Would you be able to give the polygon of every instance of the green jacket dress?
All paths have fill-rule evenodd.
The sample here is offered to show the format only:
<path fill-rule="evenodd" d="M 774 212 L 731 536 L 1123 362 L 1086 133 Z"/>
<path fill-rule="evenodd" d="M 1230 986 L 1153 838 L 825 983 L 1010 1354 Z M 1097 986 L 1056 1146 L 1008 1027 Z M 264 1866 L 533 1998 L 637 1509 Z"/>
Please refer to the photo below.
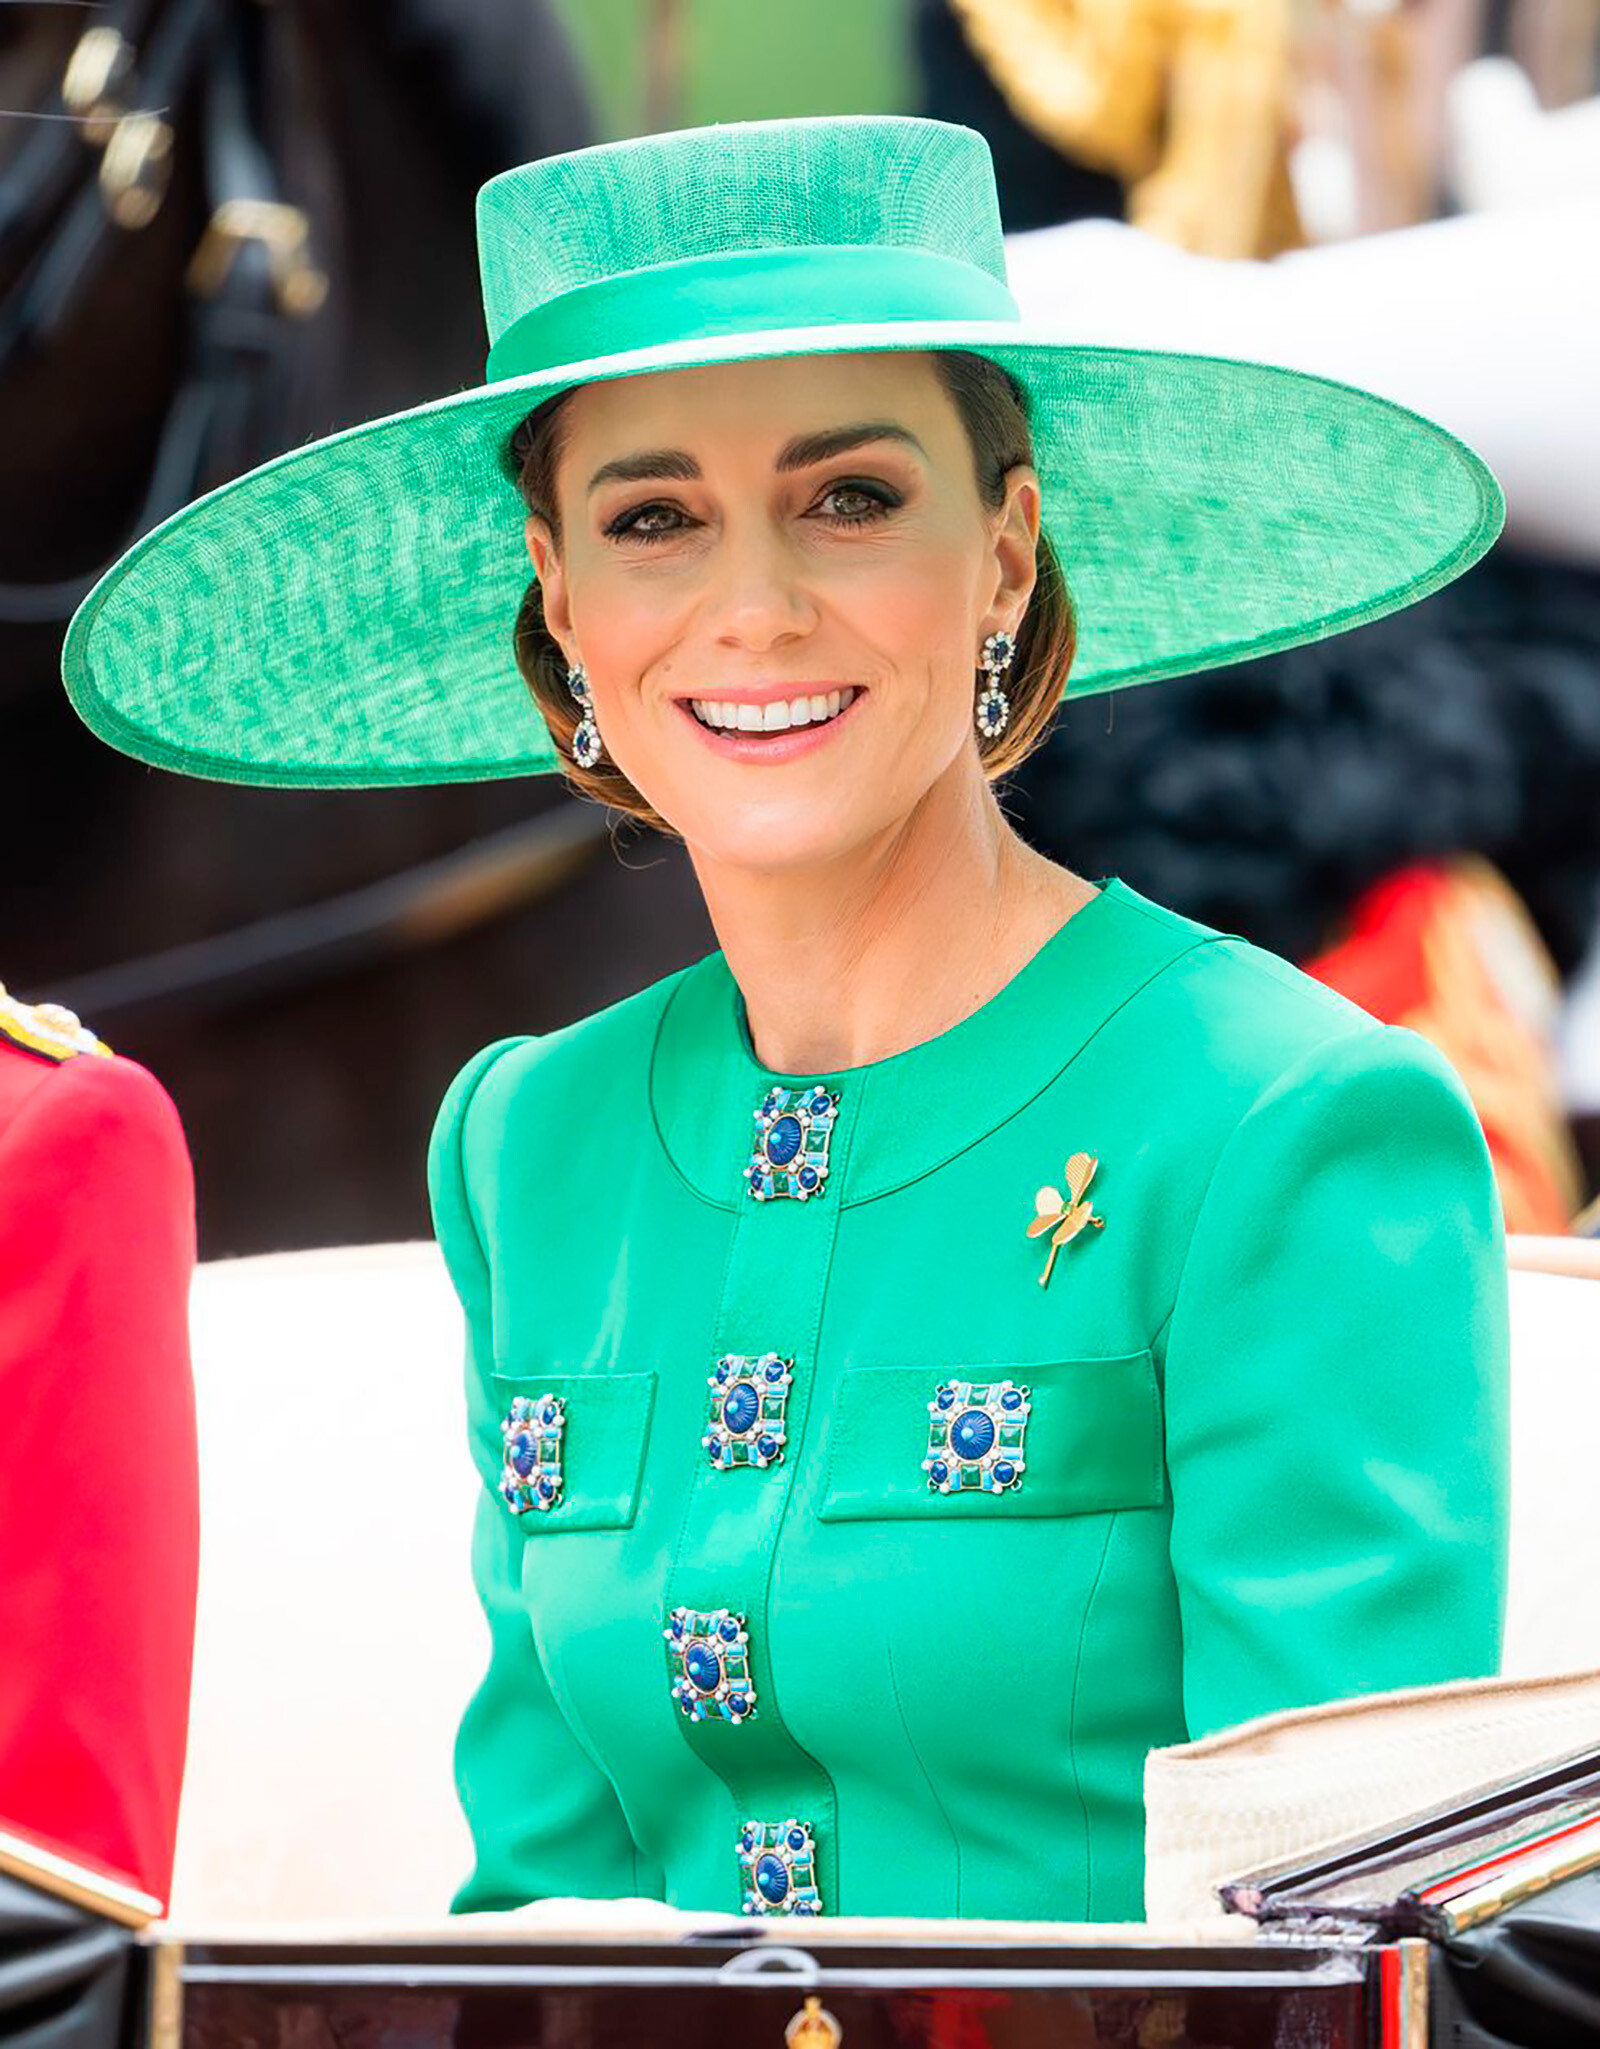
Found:
<path fill-rule="evenodd" d="M 948 1032 L 887 1060 L 827 1075 L 773 1075 L 753 1057 L 739 991 L 720 952 L 565 1030 L 488 1047 L 459 1076 L 438 1118 L 430 1175 L 437 1233 L 467 1316 L 469 1438 L 483 1479 L 472 1565 L 493 1638 L 490 1666 L 461 1723 L 455 1767 L 477 1857 L 453 1909 L 507 1908 L 548 1895 L 642 1895 L 727 1911 L 1136 1919 L 1142 1916 L 1142 1769 L 1145 1752 L 1273 1709 L 1498 1669 L 1507 1531 L 1507 1308 L 1501 1213 L 1481 1130 L 1452 1068 L 1417 1034 L 1382 1024 L 1269 953 L 1176 915 L 1114 878 L 993 999 Z M 1057 1251 L 1027 1228 L 1074 1153 L 1092 1154 L 1095 1218 Z"/>

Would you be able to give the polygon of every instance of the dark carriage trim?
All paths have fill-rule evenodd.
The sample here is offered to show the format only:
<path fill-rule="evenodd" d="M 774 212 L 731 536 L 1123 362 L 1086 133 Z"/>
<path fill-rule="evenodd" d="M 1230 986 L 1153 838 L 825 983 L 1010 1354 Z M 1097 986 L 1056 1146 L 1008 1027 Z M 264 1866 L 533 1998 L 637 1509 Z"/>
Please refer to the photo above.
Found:
<path fill-rule="evenodd" d="M 403 2037 L 427 2044 L 517 2049 L 557 2017 L 573 2049 L 686 2035 L 714 2049 L 729 2043 L 779 2048 L 805 2017 L 841 2029 L 849 2049 L 881 2049 L 895 2041 L 923 2038 L 932 2015 L 1006 2013 L 1009 2041 L 1042 2045 L 1060 2040 L 1062 2024 L 1091 2025 L 1106 2049 L 1133 2049 L 1152 2018 L 1199 2027 L 1198 2037 L 1269 2049 L 1291 2022 L 1296 2038 L 1344 2040 L 1373 2049 L 1424 2049 L 1425 2037 L 1384 2028 L 1384 1953 L 1372 1947 L 1315 1942 L 1205 1940 L 1098 1943 L 1093 1928 L 1073 1929 L 1054 1942 L 1047 1931 L 953 1923 L 884 1933 L 807 1928 L 806 1945 L 714 1926 L 687 1940 L 556 1935 L 534 1942 L 354 1939 L 350 1944 L 225 1940 L 189 1943 L 172 1973 L 182 2000 L 182 2029 L 163 2038 L 153 2029 L 148 2049 L 235 2049 L 240 2042 L 280 2040 L 286 2015 L 317 2013 L 326 2039 Z"/>

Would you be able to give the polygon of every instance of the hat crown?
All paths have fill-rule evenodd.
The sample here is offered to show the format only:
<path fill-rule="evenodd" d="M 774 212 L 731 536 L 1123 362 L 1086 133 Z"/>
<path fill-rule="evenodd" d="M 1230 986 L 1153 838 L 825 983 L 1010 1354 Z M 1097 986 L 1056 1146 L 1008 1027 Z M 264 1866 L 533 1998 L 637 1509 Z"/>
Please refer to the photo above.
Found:
<path fill-rule="evenodd" d="M 920 250 L 981 268 L 1003 283 L 1007 273 L 991 155 L 982 135 L 959 125 L 912 117 L 862 115 L 732 123 L 637 138 L 546 158 L 496 175 L 477 194 L 477 225 L 484 310 L 491 343 L 532 309 L 575 288 L 689 258 L 750 250 L 869 245 Z"/>

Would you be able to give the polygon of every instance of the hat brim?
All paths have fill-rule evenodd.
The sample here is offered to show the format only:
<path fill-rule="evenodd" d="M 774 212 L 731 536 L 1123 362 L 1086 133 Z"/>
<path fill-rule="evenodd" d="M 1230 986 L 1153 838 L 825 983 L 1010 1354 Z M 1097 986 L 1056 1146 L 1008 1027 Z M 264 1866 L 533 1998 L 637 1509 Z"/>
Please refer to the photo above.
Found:
<path fill-rule="evenodd" d="M 512 657 L 512 630 L 530 577 L 521 501 L 503 463 L 508 435 L 533 406 L 573 384 L 778 355 L 962 348 L 993 358 L 1027 387 L 1046 526 L 1072 592 L 1080 639 L 1067 695 L 1075 698 L 1269 653 L 1375 620 L 1438 589 L 1484 554 L 1503 525 L 1503 495 L 1482 459 L 1438 425 L 1370 393 L 1284 368 L 1199 356 L 1071 344 L 1036 323 L 898 323 L 777 330 L 661 346 L 468 389 L 293 449 L 190 503 L 141 538 L 96 583 L 68 624 L 61 666 L 72 704 L 97 735 L 144 762 L 216 780 L 319 788 L 426 784 L 540 773 L 560 766 Z"/>

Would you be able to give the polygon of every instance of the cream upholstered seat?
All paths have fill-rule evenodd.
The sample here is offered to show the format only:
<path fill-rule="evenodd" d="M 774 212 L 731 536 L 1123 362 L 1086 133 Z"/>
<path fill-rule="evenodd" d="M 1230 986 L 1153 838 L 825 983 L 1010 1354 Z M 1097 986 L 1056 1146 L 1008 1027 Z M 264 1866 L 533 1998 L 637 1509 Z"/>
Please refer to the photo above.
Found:
<path fill-rule="evenodd" d="M 320 1251 L 204 1264 L 195 1278 L 192 1325 L 201 1450 L 202 1548 L 191 1724 L 171 1912 L 181 1919 L 440 1916 L 471 1855 L 453 1789 L 450 1748 L 456 1722 L 487 1656 L 487 1638 L 469 1581 L 468 1538 L 478 1482 L 465 1446 L 459 1310 L 434 1246 L 421 1244 Z"/>
<path fill-rule="evenodd" d="M 476 1479 L 464 1445 L 459 1314 L 435 1249 L 426 1244 L 333 1250 L 208 1264 L 196 1278 L 193 1324 L 200 1425 L 203 1533 L 193 1713 L 171 1914 L 179 1921 L 343 1919 L 438 1920 L 470 1860 L 468 1838 L 453 1793 L 450 1743 L 488 1651 L 467 1568 Z M 1187 1920 L 1207 1910 L 1211 1870 L 1237 1871 L 1322 1837 L 1419 1805 L 1509 1764 L 1600 1736 L 1600 1683 L 1519 1690 L 1513 1680 L 1600 1668 L 1600 1505 L 1589 1469 L 1600 1424 L 1600 1277 L 1529 1269 L 1513 1245 L 1514 1502 L 1505 1684 L 1436 1689 L 1285 1717 L 1153 1755 L 1147 1770 L 1152 1919 Z M 1540 1240 L 1546 1263 L 1581 1262 L 1587 1248 Z M 1351 1756 L 1382 1750 L 1391 1767 L 1351 1773 Z"/>

